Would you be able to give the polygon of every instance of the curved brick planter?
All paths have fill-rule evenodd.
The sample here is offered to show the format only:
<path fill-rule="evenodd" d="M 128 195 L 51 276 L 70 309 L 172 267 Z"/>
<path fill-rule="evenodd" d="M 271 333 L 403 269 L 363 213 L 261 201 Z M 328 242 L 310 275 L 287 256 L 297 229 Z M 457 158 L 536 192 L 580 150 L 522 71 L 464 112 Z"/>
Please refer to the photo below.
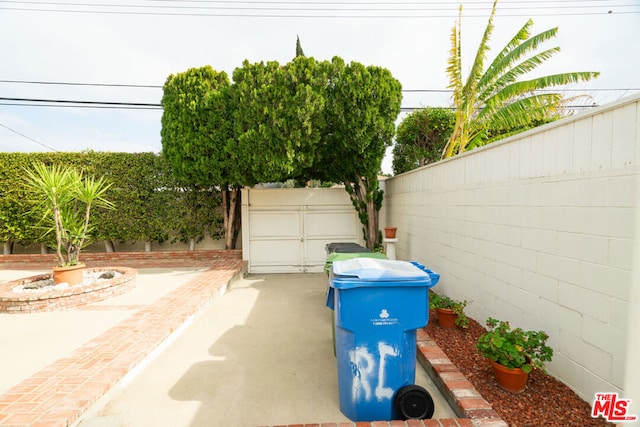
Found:
<path fill-rule="evenodd" d="M 71 287 L 65 289 L 34 293 L 16 293 L 12 289 L 18 286 L 35 281 L 49 279 L 52 273 L 41 274 L 6 283 L 0 285 L 0 312 L 9 313 L 27 313 L 65 309 L 70 309 L 106 299 L 126 292 L 134 287 L 137 270 L 132 268 L 124 267 L 99 267 L 86 269 L 90 271 L 116 271 L 123 274 L 115 279 L 106 280 L 83 286 Z"/>

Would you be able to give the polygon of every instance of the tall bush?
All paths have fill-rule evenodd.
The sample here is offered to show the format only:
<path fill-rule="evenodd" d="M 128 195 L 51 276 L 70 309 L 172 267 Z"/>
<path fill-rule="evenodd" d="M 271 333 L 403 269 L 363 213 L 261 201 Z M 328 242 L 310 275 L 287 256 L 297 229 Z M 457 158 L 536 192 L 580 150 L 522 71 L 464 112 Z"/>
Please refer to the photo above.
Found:
<path fill-rule="evenodd" d="M 178 185 L 168 164 L 161 156 L 151 153 L 112 153 L 88 151 L 80 153 L 0 153 L 0 238 L 4 243 L 4 253 L 11 253 L 13 243 L 27 244 L 38 243 L 49 245 L 53 242 L 43 236 L 35 226 L 40 218 L 33 212 L 32 193 L 24 183 L 24 168 L 33 163 L 39 161 L 47 165 L 72 166 L 88 176 L 103 176 L 113 184 L 104 195 L 117 206 L 117 210 L 95 211 L 94 231 L 96 239 L 111 242 L 132 243 L 136 241 L 170 241 L 198 242 L 208 234 L 215 238 L 219 237 L 221 232 L 220 205 L 220 191 L 212 187 L 191 187 Z"/>

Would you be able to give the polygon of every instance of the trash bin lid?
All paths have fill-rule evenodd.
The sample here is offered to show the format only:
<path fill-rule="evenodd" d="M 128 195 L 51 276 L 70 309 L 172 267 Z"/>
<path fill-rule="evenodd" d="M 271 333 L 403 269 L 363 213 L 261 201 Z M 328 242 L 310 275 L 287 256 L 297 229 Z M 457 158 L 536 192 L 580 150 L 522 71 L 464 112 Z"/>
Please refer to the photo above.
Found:
<path fill-rule="evenodd" d="M 365 247 L 361 245 L 356 243 L 340 242 L 332 242 L 334 243 L 329 243 L 325 245 L 325 250 L 329 253 L 362 253 L 373 252 Z"/>
<path fill-rule="evenodd" d="M 335 252 L 328 255 L 326 259 L 324 268 L 325 272 L 330 273 L 332 264 L 336 261 L 349 259 L 362 257 L 371 258 L 376 258 L 387 259 L 386 255 L 379 252 L 350 253 L 345 253 Z"/>
<path fill-rule="evenodd" d="M 411 265 L 412 264 L 424 271 L 430 276 L 431 284 L 433 286 L 434 286 L 438 283 L 440 278 L 440 274 L 433 271 L 434 270 L 428 269 L 424 265 L 415 261 L 411 261 Z"/>
<path fill-rule="evenodd" d="M 429 275 L 423 270 L 408 262 L 404 261 L 362 257 L 345 260 L 335 260 L 332 265 L 334 276 L 337 280 L 343 279 L 350 280 L 357 279 L 361 281 L 387 282 L 410 281 L 419 281 L 430 280 Z"/>

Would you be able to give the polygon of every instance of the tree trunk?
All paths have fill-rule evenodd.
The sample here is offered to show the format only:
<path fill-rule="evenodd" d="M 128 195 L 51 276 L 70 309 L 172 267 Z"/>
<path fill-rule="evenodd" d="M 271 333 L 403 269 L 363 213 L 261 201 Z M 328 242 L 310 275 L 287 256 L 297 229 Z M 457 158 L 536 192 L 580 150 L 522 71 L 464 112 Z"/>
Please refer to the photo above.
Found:
<path fill-rule="evenodd" d="M 196 239 L 194 238 L 190 238 L 189 243 L 189 251 L 194 251 L 196 248 Z"/>
<path fill-rule="evenodd" d="M 446 159 L 452 157 L 454 153 L 457 141 L 460 137 L 462 129 L 462 122 L 464 119 L 461 115 L 459 111 L 456 111 L 456 118 L 452 132 L 443 150 L 441 158 Z"/>
<path fill-rule="evenodd" d="M 371 188 L 371 184 L 366 182 L 360 177 L 358 177 L 358 185 L 361 189 L 360 194 L 364 198 L 367 220 L 367 247 L 371 250 L 375 250 L 379 243 L 378 238 L 378 234 L 379 213 L 375 206 L 373 191 L 376 191 Z"/>
<path fill-rule="evenodd" d="M 148 241 L 145 241 L 145 252 L 151 252 L 152 250 L 152 242 L 150 240 L 146 240 Z"/>
<path fill-rule="evenodd" d="M 104 243 L 105 247 L 105 251 L 108 253 L 112 253 L 115 252 L 115 248 L 112 240 L 105 240 Z"/>
<path fill-rule="evenodd" d="M 223 222 L 225 233 L 225 249 L 235 249 L 236 239 L 238 231 L 240 195 L 240 189 L 227 186 L 223 186 L 222 195 L 222 199 L 224 215 L 224 222 Z"/>
<path fill-rule="evenodd" d="M 363 227 L 367 248 L 373 251 L 380 244 L 378 231 L 379 225 L 379 209 L 376 205 L 377 180 L 375 183 L 370 182 L 365 178 L 357 177 L 355 183 L 345 182 L 345 186 L 356 209 Z"/>
<path fill-rule="evenodd" d="M 234 249 L 238 248 L 239 244 L 239 238 L 242 226 L 242 219 L 241 221 L 242 216 L 241 191 L 242 190 L 238 189 L 237 194 L 236 211 L 234 224 L 234 240 L 233 247 Z"/>
<path fill-rule="evenodd" d="M 10 255 L 12 252 L 13 246 L 13 242 L 9 240 L 8 240 L 4 242 L 3 247 L 3 254 L 6 255 Z"/>
<path fill-rule="evenodd" d="M 47 254 L 49 252 L 47 247 L 43 242 L 40 246 L 40 253 L 43 254 Z"/>

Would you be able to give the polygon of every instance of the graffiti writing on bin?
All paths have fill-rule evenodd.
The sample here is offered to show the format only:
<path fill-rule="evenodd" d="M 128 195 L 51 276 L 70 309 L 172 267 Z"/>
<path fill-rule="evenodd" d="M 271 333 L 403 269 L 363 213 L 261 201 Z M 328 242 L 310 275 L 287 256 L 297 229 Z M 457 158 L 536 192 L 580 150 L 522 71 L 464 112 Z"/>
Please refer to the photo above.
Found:
<path fill-rule="evenodd" d="M 379 401 L 392 399 L 394 393 L 393 389 L 386 386 L 387 377 L 385 367 L 387 359 L 399 356 L 398 349 L 383 342 L 378 342 L 377 354 L 373 354 L 369 351 L 369 347 L 357 347 L 349 352 L 349 356 L 353 372 L 352 397 L 353 401 L 365 401 L 372 400 L 374 396 Z"/>

